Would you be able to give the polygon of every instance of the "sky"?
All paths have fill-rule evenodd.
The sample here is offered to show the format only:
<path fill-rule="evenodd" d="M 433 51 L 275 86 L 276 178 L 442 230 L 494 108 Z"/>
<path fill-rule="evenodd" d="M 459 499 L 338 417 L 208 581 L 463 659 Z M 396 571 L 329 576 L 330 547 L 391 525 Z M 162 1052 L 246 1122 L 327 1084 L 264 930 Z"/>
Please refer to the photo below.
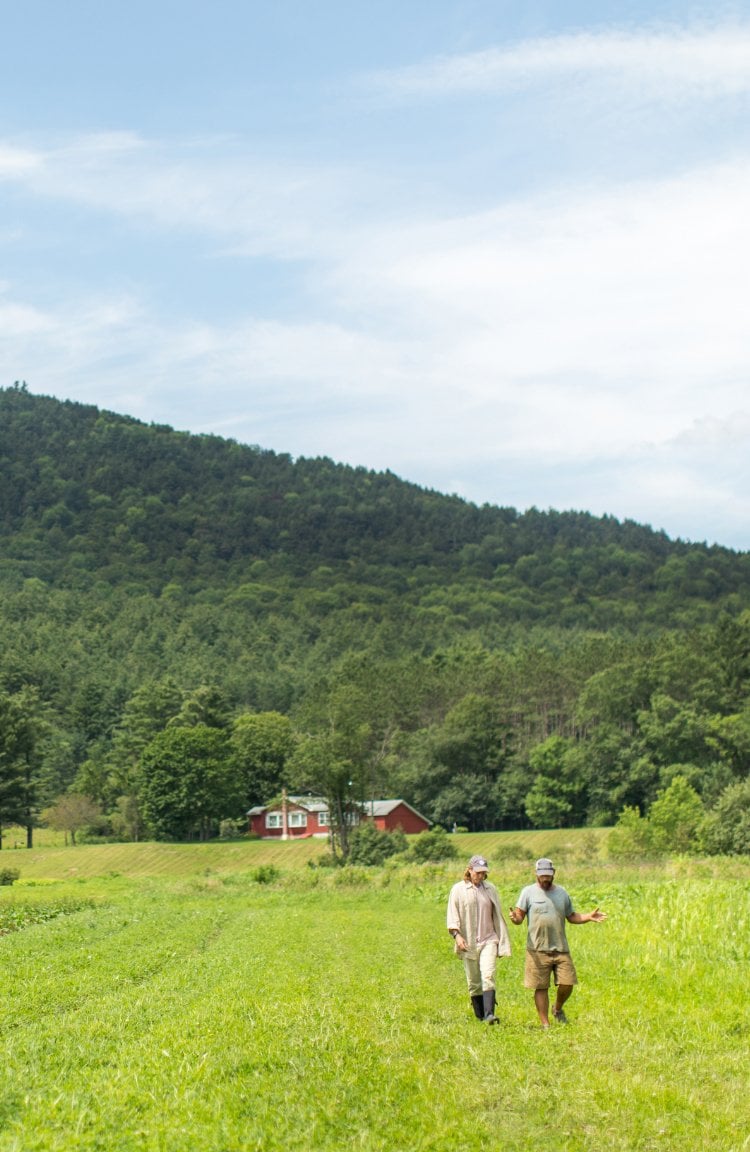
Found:
<path fill-rule="evenodd" d="M 0 0 L 3 52 L 0 89 L 0 386 L 26 380 L 30 390 L 198 433 L 211 433 L 281 452 L 394 472 L 407 481 L 482 504 L 580 510 L 638 521 L 683 539 L 750 550 L 750 339 L 747 292 L 750 258 L 750 2 L 523 0 L 182 0 Z"/>

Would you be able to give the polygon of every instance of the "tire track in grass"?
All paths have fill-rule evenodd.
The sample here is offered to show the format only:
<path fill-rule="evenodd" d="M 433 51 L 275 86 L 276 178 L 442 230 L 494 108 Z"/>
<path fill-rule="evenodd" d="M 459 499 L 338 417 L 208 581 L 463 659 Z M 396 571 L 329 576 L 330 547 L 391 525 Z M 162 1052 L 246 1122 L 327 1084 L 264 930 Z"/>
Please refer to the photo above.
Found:
<path fill-rule="evenodd" d="M 394 1132 L 407 1120 L 416 1134 L 413 1149 L 460 1147 L 458 1122 L 447 1117 L 444 1126 L 452 1138 L 435 1138 L 422 1099 L 418 1051 L 403 1057 L 404 1032 L 392 1026 L 390 1038 L 383 1035 L 381 1011 L 371 997 L 391 985 L 394 965 L 368 972 L 367 958 L 388 938 L 392 949 L 397 946 L 395 929 L 385 930 L 377 917 L 356 915 L 356 901 L 304 900 L 304 908 L 284 894 L 261 895 L 250 909 L 242 892 L 221 901 L 226 911 L 220 932 L 202 933 L 179 963 L 160 968 L 130 1001 L 122 988 L 69 1010 L 60 1031 L 48 1023 L 15 1066 L 17 1076 L 51 1044 L 63 1045 L 56 1058 L 56 1081 L 66 1086 L 60 1094 L 38 1077 L 32 1084 L 33 1109 L 47 1135 L 40 1144 L 19 1115 L 15 1130 L 31 1140 L 23 1150 L 63 1148 L 66 1134 L 76 1130 L 81 1147 L 97 1147 L 107 1130 L 121 1133 L 120 1148 L 262 1148 L 393 1147 Z M 158 1003 L 158 1011 L 145 1012 L 149 1001 Z"/>

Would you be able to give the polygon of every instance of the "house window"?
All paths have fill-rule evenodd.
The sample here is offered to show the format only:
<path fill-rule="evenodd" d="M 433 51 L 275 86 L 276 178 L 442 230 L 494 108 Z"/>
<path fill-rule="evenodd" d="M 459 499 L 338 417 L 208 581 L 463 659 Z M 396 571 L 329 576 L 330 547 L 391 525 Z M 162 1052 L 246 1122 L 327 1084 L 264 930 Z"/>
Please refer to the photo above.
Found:
<path fill-rule="evenodd" d="M 318 811 L 317 817 L 318 827 L 330 827 L 331 823 L 330 814 L 328 810 Z M 345 815 L 345 819 L 348 826 L 357 825 L 360 821 L 360 813 L 356 810 L 350 810 Z"/>
<path fill-rule="evenodd" d="M 297 811 L 290 812 L 288 817 L 289 827 L 296 828 L 305 828 L 307 825 L 307 815 L 305 812 Z"/>
<path fill-rule="evenodd" d="M 283 827 L 282 820 L 282 812 L 267 812 L 265 818 L 265 825 L 267 829 L 280 829 Z"/>

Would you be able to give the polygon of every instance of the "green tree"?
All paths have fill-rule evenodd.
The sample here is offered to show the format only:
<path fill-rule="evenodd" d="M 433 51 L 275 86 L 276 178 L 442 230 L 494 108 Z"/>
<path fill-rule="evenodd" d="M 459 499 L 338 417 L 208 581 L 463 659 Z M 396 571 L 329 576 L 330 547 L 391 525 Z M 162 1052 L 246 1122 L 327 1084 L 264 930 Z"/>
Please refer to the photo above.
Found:
<path fill-rule="evenodd" d="M 75 846 L 77 834 L 84 828 L 96 821 L 101 815 L 101 807 L 88 797 L 81 794 L 70 792 L 59 797 L 53 805 L 43 811 L 42 820 L 46 826 L 65 833 L 66 841 L 69 834 L 71 845 Z"/>
<path fill-rule="evenodd" d="M 429 757 L 421 780 L 417 807 L 435 821 L 451 826 L 456 823 L 475 831 L 497 827 L 500 819 L 498 799 L 499 783 L 506 763 L 508 730 L 497 701 L 476 693 L 470 693 L 457 702 L 448 712 L 442 725 L 433 729 L 427 749 Z"/>
<path fill-rule="evenodd" d="M 750 856 L 750 778 L 730 784 L 721 794 L 713 808 L 709 811 L 699 828 L 698 833 L 702 846 L 709 854 L 744 855 Z"/>
<path fill-rule="evenodd" d="M 147 679 L 136 690 L 125 705 L 120 721 L 114 732 L 109 763 L 110 771 L 109 789 L 113 796 L 133 794 L 137 790 L 138 780 L 138 766 L 145 748 L 179 711 L 182 703 L 182 694 L 173 677 L 167 676 L 157 680 Z"/>
<path fill-rule="evenodd" d="M 740 711 L 727 715 L 715 715 L 710 718 L 710 734 L 708 740 L 718 759 L 726 765 L 733 778 L 743 778 L 750 775 L 750 701 L 747 701 Z"/>
<path fill-rule="evenodd" d="M 26 827 L 28 848 L 33 846 L 33 831 L 38 815 L 39 774 L 40 762 L 38 753 L 40 732 L 39 703 L 36 691 L 30 687 L 16 693 L 0 695 L 0 847 L 2 843 L 2 823 L 17 823 Z"/>
<path fill-rule="evenodd" d="M 231 745 L 238 777 L 241 782 L 243 801 L 248 806 L 267 803 L 269 799 L 277 794 L 286 781 L 285 768 L 295 746 L 295 733 L 289 718 L 277 712 L 243 713 L 235 719 L 231 733 Z"/>
<path fill-rule="evenodd" d="M 357 825 L 362 807 L 363 783 L 363 766 L 354 741 L 349 741 L 347 733 L 337 730 L 301 737 L 290 759 L 290 778 L 296 787 L 325 798 L 328 804 L 331 852 L 335 860 L 342 862 L 349 858 L 352 831 Z"/>
<path fill-rule="evenodd" d="M 144 828 L 144 822 L 140 799 L 137 794 L 118 796 L 114 809 L 110 815 L 110 822 L 113 832 L 118 838 L 137 842 L 143 838 Z"/>
<path fill-rule="evenodd" d="M 213 728 L 226 729 L 230 721 L 230 705 L 223 690 L 217 686 L 204 684 L 187 694 L 183 700 L 179 710 L 168 722 L 168 727 L 192 727 L 200 725 Z"/>
<path fill-rule="evenodd" d="M 661 791 L 649 810 L 648 818 L 653 848 L 660 853 L 686 853 L 696 848 L 698 842 L 697 833 L 704 816 L 704 808 L 700 797 L 683 776 L 676 775 L 667 789 Z"/>
<path fill-rule="evenodd" d="M 645 859 L 653 854 L 653 849 L 650 823 L 641 814 L 638 808 L 633 806 L 626 806 L 621 812 L 616 824 L 608 836 L 608 852 L 613 859 L 632 860 Z"/>
<path fill-rule="evenodd" d="M 18 714 L 11 697 L 4 693 L 0 698 L 0 846 L 2 842 L 1 831 L 3 823 L 16 822 L 22 790 L 22 766 L 19 745 L 19 722 Z"/>
<path fill-rule="evenodd" d="M 88 796 L 104 807 L 110 796 L 112 783 L 109 769 L 107 764 L 103 758 L 90 758 L 83 761 L 79 766 L 71 787 L 74 792 Z"/>
<path fill-rule="evenodd" d="M 747 698 L 750 687 L 750 613 L 744 612 L 739 620 L 726 615 L 720 617 L 715 630 L 715 641 L 718 658 L 719 678 L 723 688 L 726 711 L 731 712 L 740 710 Z"/>
<path fill-rule="evenodd" d="M 336 680 L 332 686 L 324 685 L 316 695 L 306 716 L 315 729 L 301 737 L 289 762 L 289 779 L 292 786 L 319 794 L 328 800 L 332 854 L 344 861 L 349 857 L 351 831 L 356 825 L 364 801 L 375 797 L 381 765 L 396 731 L 396 724 L 387 717 L 375 717 L 372 700 L 362 686 Z"/>
<path fill-rule="evenodd" d="M 552 736 L 534 748 L 529 759 L 533 782 L 525 801 L 526 813 L 533 827 L 542 828 L 556 828 L 576 825 L 582 822 L 582 815 L 585 811 L 585 795 L 586 783 L 576 746 L 560 736 Z"/>
<path fill-rule="evenodd" d="M 170 728 L 158 734 L 146 748 L 141 759 L 141 792 L 144 817 L 157 836 L 176 839 L 209 838 L 222 818 L 233 815 L 238 805 L 237 782 L 233 772 L 228 736 L 223 730 L 202 725 L 187 728 Z"/>
<path fill-rule="evenodd" d="M 683 703 L 663 693 L 657 693 L 652 698 L 649 709 L 643 711 L 638 715 L 639 742 L 644 754 L 655 763 L 664 766 L 675 763 L 689 763 L 703 765 L 710 763 L 715 757 L 710 716 L 700 708 L 691 703 Z"/>

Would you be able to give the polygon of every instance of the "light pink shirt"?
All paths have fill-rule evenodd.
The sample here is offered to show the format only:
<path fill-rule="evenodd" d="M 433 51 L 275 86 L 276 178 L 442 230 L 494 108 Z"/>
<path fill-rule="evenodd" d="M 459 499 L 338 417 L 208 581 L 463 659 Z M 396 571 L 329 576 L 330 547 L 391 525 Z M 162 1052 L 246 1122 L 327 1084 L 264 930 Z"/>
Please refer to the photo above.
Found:
<path fill-rule="evenodd" d="M 494 927 L 492 901 L 483 883 L 475 887 L 475 891 L 477 902 L 477 947 L 481 947 L 492 940 L 498 941 L 498 937 Z"/>

